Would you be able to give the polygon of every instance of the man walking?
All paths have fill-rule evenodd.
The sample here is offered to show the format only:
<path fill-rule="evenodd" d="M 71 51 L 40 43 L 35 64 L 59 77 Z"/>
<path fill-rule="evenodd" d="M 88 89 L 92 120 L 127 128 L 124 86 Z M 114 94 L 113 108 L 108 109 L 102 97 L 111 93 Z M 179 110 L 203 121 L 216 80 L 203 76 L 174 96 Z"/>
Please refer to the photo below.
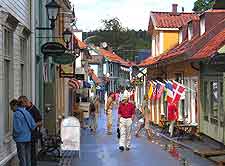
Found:
<path fill-rule="evenodd" d="M 115 98 L 114 92 L 113 94 L 112 91 L 109 95 L 108 100 L 107 98 L 106 108 L 107 122 L 107 131 L 108 135 L 112 135 L 112 113 L 113 105 Z"/>
<path fill-rule="evenodd" d="M 16 143 L 17 150 L 17 154 L 19 159 L 19 166 L 31 166 L 31 143 L 30 145 L 31 137 L 31 131 L 35 129 L 36 125 L 33 119 L 29 113 L 25 110 L 25 106 L 21 102 L 14 99 L 10 102 L 10 105 L 11 109 L 14 113 L 13 114 L 13 138 Z"/>
<path fill-rule="evenodd" d="M 129 98 L 128 95 L 124 94 L 123 98 L 122 96 L 122 101 L 119 106 L 118 111 L 118 124 L 120 129 L 120 133 L 119 148 L 122 152 L 126 148 L 127 151 L 130 150 L 131 144 L 131 127 L 133 119 L 134 119 L 135 107 L 132 103 L 129 102 Z"/>
<path fill-rule="evenodd" d="M 21 96 L 18 98 L 18 102 L 19 100 L 26 108 L 26 109 L 30 114 L 33 118 L 36 124 L 37 128 L 32 132 L 31 141 L 31 164 L 32 166 L 36 166 L 37 164 L 37 145 L 38 139 L 40 136 L 39 128 L 42 126 L 42 119 L 41 115 L 39 111 L 31 101 L 25 96 Z"/>

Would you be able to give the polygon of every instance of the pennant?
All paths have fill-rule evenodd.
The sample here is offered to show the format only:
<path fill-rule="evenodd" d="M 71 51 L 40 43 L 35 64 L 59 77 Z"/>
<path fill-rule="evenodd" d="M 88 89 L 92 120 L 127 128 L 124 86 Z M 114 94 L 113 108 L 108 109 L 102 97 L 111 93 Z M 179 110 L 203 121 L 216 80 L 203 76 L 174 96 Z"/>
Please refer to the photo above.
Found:
<path fill-rule="evenodd" d="M 153 85 L 150 81 L 149 85 L 148 96 L 149 99 L 151 99 L 153 92 Z"/>

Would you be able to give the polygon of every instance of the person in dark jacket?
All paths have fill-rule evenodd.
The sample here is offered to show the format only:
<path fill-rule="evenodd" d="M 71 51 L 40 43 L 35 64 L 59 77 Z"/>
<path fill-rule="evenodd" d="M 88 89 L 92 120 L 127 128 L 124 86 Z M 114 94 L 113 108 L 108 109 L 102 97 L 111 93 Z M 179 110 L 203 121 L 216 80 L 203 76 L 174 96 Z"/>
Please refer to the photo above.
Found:
<path fill-rule="evenodd" d="M 30 140 L 31 142 L 31 137 L 32 129 L 33 131 L 36 127 L 36 125 L 31 115 L 26 111 L 24 106 L 23 103 L 20 102 L 15 99 L 13 99 L 10 103 L 11 110 L 14 112 L 13 115 L 13 138 L 16 143 L 17 150 L 17 154 L 19 159 L 19 166 L 31 166 L 31 145 Z"/>
<path fill-rule="evenodd" d="M 34 105 L 33 104 L 26 96 L 20 96 L 18 99 L 18 101 L 21 101 L 26 108 L 26 109 L 30 114 L 33 118 L 36 124 L 37 128 L 32 132 L 31 143 L 31 160 L 32 166 L 36 166 L 37 164 L 37 145 L 38 139 L 40 136 L 40 128 L 42 125 L 42 118 L 40 113 L 36 106 Z"/>

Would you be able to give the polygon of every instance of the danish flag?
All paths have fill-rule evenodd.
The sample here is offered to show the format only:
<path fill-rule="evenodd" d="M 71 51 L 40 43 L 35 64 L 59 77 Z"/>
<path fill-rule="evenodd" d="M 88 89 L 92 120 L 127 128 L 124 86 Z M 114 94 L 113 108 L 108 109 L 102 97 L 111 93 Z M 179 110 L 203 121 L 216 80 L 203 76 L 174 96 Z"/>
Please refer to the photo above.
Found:
<path fill-rule="evenodd" d="M 173 81 L 173 93 L 174 93 L 173 97 L 173 101 L 171 102 L 178 103 L 180 99 L 180 98 L 183 94 L 185 91 L 185 87 L 179 83 L 175 81 Z"/>

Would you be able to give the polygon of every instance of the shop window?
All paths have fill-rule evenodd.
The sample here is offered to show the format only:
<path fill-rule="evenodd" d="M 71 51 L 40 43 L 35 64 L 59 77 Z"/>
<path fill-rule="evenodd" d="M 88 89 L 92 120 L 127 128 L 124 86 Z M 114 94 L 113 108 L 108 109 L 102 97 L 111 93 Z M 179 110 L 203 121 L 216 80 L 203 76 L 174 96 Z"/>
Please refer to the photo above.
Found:
<path fill-rule="evenodd" d="M 219 97 L 218 86 L 218 82 L 216 81 L 212 81 L 210 84 L 211 98 L 210 97 L 211 103 L 211 120 L 215 122 L 215 124 L 218 118 L 219 104 Z"/>
<path fill-rule="evenodd" d="M 204 120 L 208 121 L 208 116 L 209 108 L 208 110 L 209 106 L 209 94 L 208 87 L 208 83 L 209 82 L 205 81 L 203 83 L 203 92 L 202 101 L 203 105 L 202 103 L 203 107 L 204 113 Z"/>
<path fill-rule="evenodd" d="M 175 73 L 175 81 L 179 82 L 179 83 L 183 84 L 183 74 L 181 73 Z"/>

